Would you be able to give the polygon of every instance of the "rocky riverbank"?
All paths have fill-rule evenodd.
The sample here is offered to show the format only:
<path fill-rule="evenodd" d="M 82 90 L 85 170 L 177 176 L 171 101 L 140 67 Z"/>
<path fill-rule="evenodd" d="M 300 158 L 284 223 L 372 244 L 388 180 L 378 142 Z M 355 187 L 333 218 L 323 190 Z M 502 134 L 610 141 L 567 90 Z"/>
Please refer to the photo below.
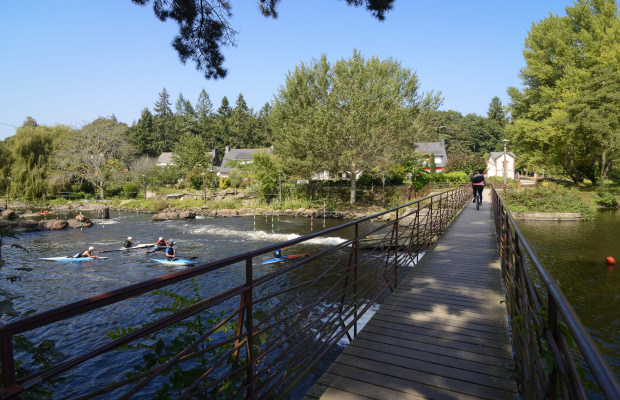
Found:
<path fill-rule="evenodd" d="M 91 227 L 93 223 L 83 215 L 79 213 L 74 219 L 47 219 L 38 221 L 33 219 L 36 216 L 47 215 L 43 213 L 19 212 L 13 209 L 5 209 L 0 216 L 0 229 L 10 229 L 16 231 L 40 231 L 57 230 L 83 228 Z"/>

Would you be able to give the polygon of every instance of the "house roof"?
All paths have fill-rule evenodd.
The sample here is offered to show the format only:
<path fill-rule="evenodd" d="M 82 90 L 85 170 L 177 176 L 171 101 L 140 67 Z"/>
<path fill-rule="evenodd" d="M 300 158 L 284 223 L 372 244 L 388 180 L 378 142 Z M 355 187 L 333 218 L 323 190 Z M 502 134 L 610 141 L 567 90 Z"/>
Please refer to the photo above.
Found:
<path fill-rule="evenodd" d="M 158 158 L 157 161 L 157 166 L 174 165 L 172 158 L 173 153 L 171 152 L 162 152 Z M 216 155 L 215 149 L 211 151 L 206 154 L 210 154 L 214 157 L 212 158 L 215 159 L 215 153 Z"/>
<path fill-rule="evenodd" d="M 256 148 L 254 149 L 231 149 L 224 154 L 222 161 L 222 166 L 224 166 L 230 161 L 248 161 L 252 160 L 252 155 L 260 151 L 265 151 L 268 153 L 272 153 L 272 148 Z"/>
<path fill-rule="evenodd" d="M 502 152 L 491 152 L 490 155 L 491 158 L 495 160 L 502 156 L 503 156 L 504 153 Z M 515 154 L 511 152 L 507 152 L 506 154 L 516 159 L 516 158 Z"/>
<path fill-rule="evenodd" d="M 440 142 L 418 142 L 414 143 L 416 147 L 416 151 L 426 154 L 434 154 L 435 157 L 439 157 L 443 160 L 435 165 L 438 167 L 444 167 L 447 163 L 447 155 L 444 143 Z"/>
<path fill-rule="evenodd" d="M 172 164 L 172 152 L 162 152 L 158 158 L 157 161 L 157 165 L 168 165 Z"/>

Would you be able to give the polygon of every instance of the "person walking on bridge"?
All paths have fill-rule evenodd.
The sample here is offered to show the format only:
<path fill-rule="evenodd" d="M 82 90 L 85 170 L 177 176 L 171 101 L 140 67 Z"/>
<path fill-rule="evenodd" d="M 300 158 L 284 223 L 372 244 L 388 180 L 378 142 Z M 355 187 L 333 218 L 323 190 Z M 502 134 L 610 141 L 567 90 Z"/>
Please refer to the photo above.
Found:
<path fill-rule="evenodd" d="M 480 169 L 479 169 L 472 179 L 472 184 L 473 194 L 474 196 L 473 203 L 475 203 L 477 194 L 479 194 L 480 198 L 480 204 L 482 201 L 482 194 L 485 184 L 484 170 Z"/>

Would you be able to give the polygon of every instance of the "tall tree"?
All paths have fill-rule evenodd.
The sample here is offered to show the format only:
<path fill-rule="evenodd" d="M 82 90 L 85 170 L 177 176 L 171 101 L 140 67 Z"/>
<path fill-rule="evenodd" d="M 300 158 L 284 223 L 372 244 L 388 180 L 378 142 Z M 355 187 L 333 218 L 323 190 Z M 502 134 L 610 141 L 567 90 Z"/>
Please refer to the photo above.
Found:
<path fill-rule="evenodd" d="M 351 204 L 356 201 L 356 177 L 363 171 L 369 171 L 385 162 L 387 155 L 396 160 L 405 149 L 413 149 L 415 134 L 412 130 L 413 123 L 426 104 L 437 104 L 437 95 L 420 96 L 417 76 L 394 59 L 380 60 L 376 56 L 366 60 L 356 49 L 350 59 L 338 61 L 332 66 L 324 55 L 308 64 L 302 64 L 287 75 L 285 84 L 278 92 L 272 113 L 276 150 L 286 170 L 307 178 L 320 171 L 345 172 L 351 181 Z"/>
<path fill-rule="evenodd" d="M 143 154 L 152 157 L 157 157 L 161 152 L 164 144 L 158 139 L 158 135 L 155 130 L 154 121 L 154 117 L 148 108 L 144 108 L 141 113 L 141 117 L 128 131 L 130 139 L 139 154 Z"/>
<path fill-rule="evenodd" d="M 195 62 L 197 69 L 203 70 L 206 78 L 224 78 L 228 71 L 223 67 L 224 57 L 221 51 L 220 46 L 236 46 L 236 33 L 228 21 L 231 16 L 231 6 L 228 0 L 153 0 L 153 7 L 155 15 L 163 22 L 170 18 L 179 25 L 179 32 L 172 42 L 173 46 L 178 53 L 182 62 L 186 63 L 189 59 Z M 385 17 L 385 13 L 391 9 L 394 0 L 346 0 L 347 4 L 354 6 L 364 6 L 378 19 L 382 21 Z M 258 0 L 260 12 L 266 17 L 277 17 L 277 5 L 281 0 Z M 150 0 L 132 0 L 135 4 L 146 5 Z"/>
<path fill-rule="evenodd" d="M 237 148 L 251 148 L 255 146 L 256 142 L 253 137 L 254 121 L 254 116 L 252 111 L 248 106 L 242 94 L 240 93 L 236 101 L 235 106 L 230 115 L 230 146 Z"/>
<path fill-rule="evenodd" d="M 505 127 L 507 120 L 507 113 L 506 109 L 499 98 L 500 97 L 494 96 L 490 102 L 487 114 L 487 118 L 496 122 Z"/>
<path fill-rule="evenodd" d="M 59 178 L 67 182 L 76 180 L 89 183 L 98 190 L 101 198 L 105 198 L 105 190 L 112 180 L 115 173 L 123 169 L 131 159 L 134 151 L 126 135 L 127 126 L 111 119 L 100 118 L 87 125 L 76 135 L 70 135 L 61 142 L 54 158 L 55 169 Z"/>
<path fill-rule="evenodd" d="M 578 113 L 570 109 L 570 104 L 575 104 L 580 96 L 588 97 L 588 82 L 594 81 L 603 69 L 616 73 L 620 64 L 620 17 L 615 0 L 579 0 L 566 9 L 566 16 L 551 15 L 533 26 L 526 39 L 524 54 L 526 65 L 521 71 L 524 88 L 520 90 L 513 88 L 508 89 L 512 99 L 511 112 L 514 123 L 508 127 L 514 147 L 521 153 L 527 166 L 531 168 L 542 167 L 566 174 L 576 182 L 580 182 L 586 177 L 594 181 L 601 178 L 600 172 L 607 169 L 600 165 L 596 168 L 585 168 L 591 161 L 591 157 L 597 160 L 603 160 L 600 146 L 593 146 L 586 152 L 579 150 L 587 148 L 592 141 L 597 141 L 590 129 L 582 130 L 581 118 L 590 118 L 584 113 Z M 616 118 L 608 114 L 604 118 Z"/>
<path fill-rule="evenodd" d="M 214 123 L 213 105 L 207 92 L 203 88 L 196 103 L 197 127 L 199 134 L 211 149 L 215 149 L 216 143 L 216 133 Z"/>
<path fill-rule="evenodd" d="M 174 117 L 171 109 L 170 96 L 164 87 L 162 91 L 159 95 L 159 97 L 154 106 L 154 126 L 157 138 L 157 142 L 160 143 L 158 150 L 159 152 L 164 151 L 171 151 L 171 147 L 176 143 L 176 136 L 174 130 Z"/>

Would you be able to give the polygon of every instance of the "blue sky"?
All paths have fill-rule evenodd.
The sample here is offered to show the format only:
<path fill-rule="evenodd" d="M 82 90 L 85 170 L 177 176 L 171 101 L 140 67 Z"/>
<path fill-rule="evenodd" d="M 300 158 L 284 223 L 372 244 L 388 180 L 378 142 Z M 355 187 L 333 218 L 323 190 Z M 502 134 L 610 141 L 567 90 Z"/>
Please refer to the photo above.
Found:
<path fill-rule="evenodd" d="M 163 23 L 154 16 L 151 5 L 140 7 L 127 0 L 28 0 L 5 0 L 0 17 L 0 140 L 12 135 L 28 115 L 44 125 L 64 124 L 79 127 L 101 116 L 115 115 L 118 120 L 131 124 L 138 119 L 143 108 L 151 109 L 163 87 L 170 93 L 173 106 L 180 93 L 195 104 L 202 89 L 206 90 L 216 110 L 225 95 L 233 105 L 240 92 L 255 111 L 271 100 L 284 81 L 287 73 L 302 62 L 308 62 L 324 53 L 330 61 L 350 58 L 356 48 L 365 57 L 393 58 L 417 74 L 423 91 L 440 91 L 445 99 L 442 109 L 485 115 L 492 96 L 499 96 L 505 105 L 509 100 L 505 90 L 510 86 L 520 87 L 519 71 L 524 65 L 522 52 L 525 38 L 532 25 L 552 13 L 565 15 L 565 7 L 574 3 L 568 0 L 398 0 L 384 22 L 379 22 L 362 8 L 354 8 L 339 0 L 281 0 L 278 20 L 262 18 L 254 0 L 231 0 L 233 10 L 232 25 L 238 32 L 237 47 L 224 48 L 228 77 L 218 80 L 208 80 L 190 63 L 183 65 L 170 45 L 178 27 L 172 22 Z"/>

